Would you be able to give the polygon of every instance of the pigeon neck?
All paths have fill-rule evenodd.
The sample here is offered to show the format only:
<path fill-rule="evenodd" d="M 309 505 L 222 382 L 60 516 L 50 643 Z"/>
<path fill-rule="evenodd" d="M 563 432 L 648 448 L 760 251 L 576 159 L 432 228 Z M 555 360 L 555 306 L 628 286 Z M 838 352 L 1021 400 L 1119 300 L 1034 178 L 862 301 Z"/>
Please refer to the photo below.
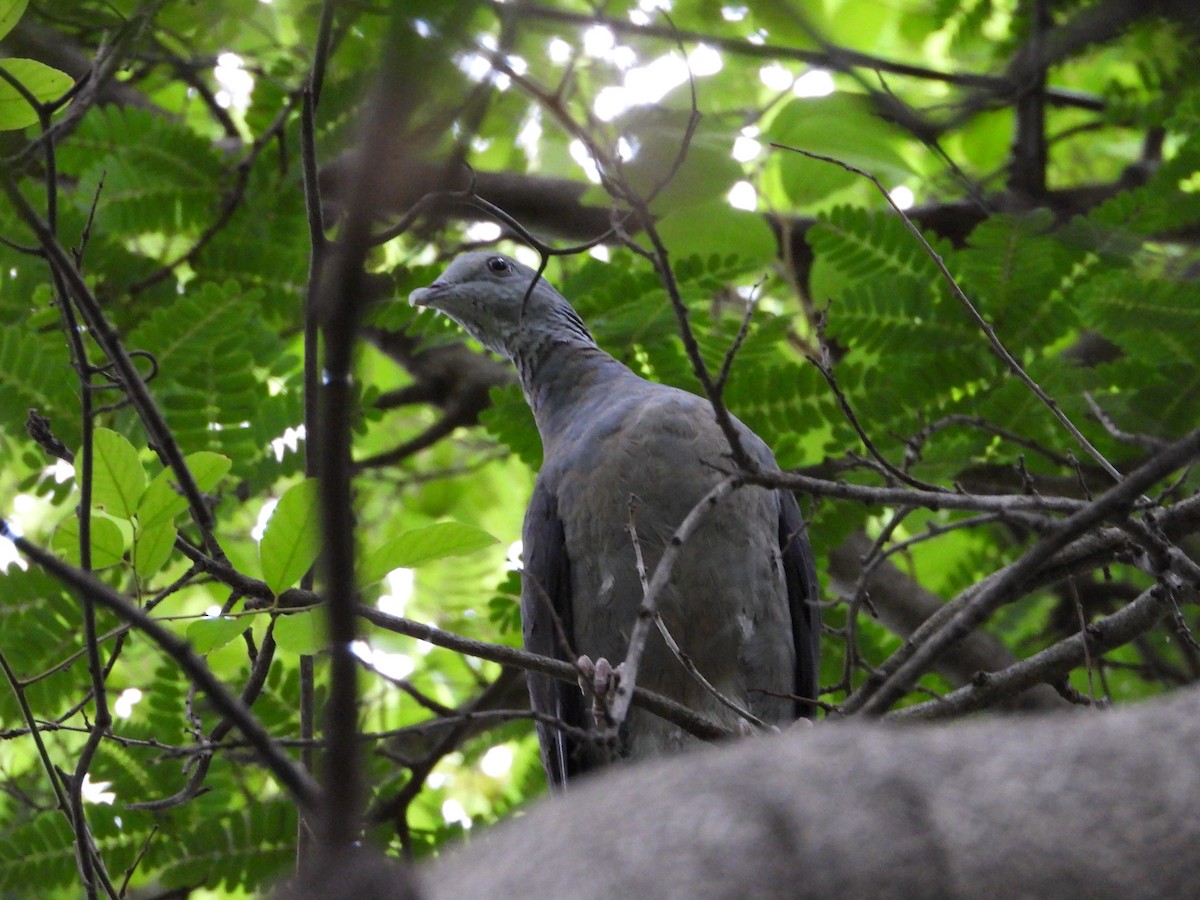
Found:
<path fill-rule="evenodd" d="M 576 415 L 580 405 L 598 391 L 610 391 L 614 381 L 634 376 L 630 370 L 592 342 L 573 339 L 564 340 L 546 337 L 523 353 L 514 354 L 514 360 L 523 390 L 544 441 L 556 434 Z"/>

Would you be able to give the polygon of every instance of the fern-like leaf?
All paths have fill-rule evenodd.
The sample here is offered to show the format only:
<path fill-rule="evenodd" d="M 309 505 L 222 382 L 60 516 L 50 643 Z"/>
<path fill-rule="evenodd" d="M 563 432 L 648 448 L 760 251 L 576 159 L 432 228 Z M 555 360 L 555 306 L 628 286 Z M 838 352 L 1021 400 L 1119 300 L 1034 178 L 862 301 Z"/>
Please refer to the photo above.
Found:
<path fill-rule="evenodd" d="M 96 224 L 101 231 L 114 231 L 126 235 L 153 233 L 173 234 L 195 228 L 213 215 L 224 177 L 224 166 L 210 143 L 175 120 L 133 107 L 108 106 L 93 110 L 82 121 L 77 132 L 59 149 L 59 163 L 64 171 L 77 177 L 78 183 L 70 194 L 79 209 L 85 212 L 98 196 Z M 132 133 L 140 137 L 135 142 L 128 139 Z"/>

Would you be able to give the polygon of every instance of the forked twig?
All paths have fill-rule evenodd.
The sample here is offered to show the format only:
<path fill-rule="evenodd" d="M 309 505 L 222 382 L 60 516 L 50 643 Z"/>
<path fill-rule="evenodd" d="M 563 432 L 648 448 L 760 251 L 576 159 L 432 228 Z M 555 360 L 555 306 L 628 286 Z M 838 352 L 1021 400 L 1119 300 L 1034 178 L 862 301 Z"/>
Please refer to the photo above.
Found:
<path fill-rule="evenodd" d="M 722 480 L 700 499 L 671 536 L 646 588 L 630 638 L 628 651 L 611 710 L 614 727 L 618 729 L 627 717 L 641 660 L 655 616 L 655 610 L 659 599 L 665 589 L 683 546 L 700 525 L 710 510 L 725 497 L 745 483 L 739 476 L 731 476 Z"/>
<path fill-rule="evenodd" d="M 671 633 L 661 615 L 656 610 L 653 614 L 654 622 L 664 641 L 675 657 L 689 674 L 709 693 L 719 702 L 753 725 L 765 731 L 776 730 L 716 688 L 699 670 L 688 653 L 683 651 Z M 649 583 L 640 541 L 638 537 L 633 516 L 635 504 L 631 497 L 628 531 L 633 545 L 638 573 L 644 596 L 649 588 Z"/>

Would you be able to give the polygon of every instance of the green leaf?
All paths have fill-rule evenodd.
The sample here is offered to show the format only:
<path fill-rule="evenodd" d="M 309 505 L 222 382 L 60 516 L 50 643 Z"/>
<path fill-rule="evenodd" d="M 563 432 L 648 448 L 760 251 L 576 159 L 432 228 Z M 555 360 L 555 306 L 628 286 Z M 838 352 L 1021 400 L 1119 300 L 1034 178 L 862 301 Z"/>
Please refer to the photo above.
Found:
<path fill-rule="evenodd" d="M 858 167 L 884 181 L 903 179 L 912 174 L 912 168 L 897 149 L 906 139 L 905 132 L 876 116 L 865 96 L 840 92 L 825 97 L 799 98 L 786 104 L 773 119 L 766 132 L 771 141 L 802 150 L 818 153 Z M 776 150 L 782 183 L 789 196 L 797 203 L 810 202 L 855 180 L 857 176 L 845 172 L 833 164 L 811 159 L 795 152 Z M 830 169 L 835 175 L 823 174 L 819 167 Z"/>
<path fill-rule="evenodd" d="M 149 484 L 139 500 L 137 514 L 140 526 L 144 529 L 149 529 L 174 520 L 173 518 L 187 509 L 187 500 L 180 494 L 175 486 L 173 470 L 164 469 Z"/>
<path fill-rule="evenodd" d="M 0 39 L 7 35 L 20 19 L 25 11 L 28 0 L 0 0 Z"/>
<path fill-rule="evenodd" d="M 279 500 L 266 527 L 260 546 L 260 559 L 264 579 L 273 592 L 278 594 L 290 587 L 311 567 L 317 556 L 318 542 L 317 482 L 312 478 L 293 486 Z"/>
<path fill-rule="evenodd" d="M 171 829 L 172 841 L 162 840 L 158 858 L 149 857 L 162 867 L 155 874 L 155 883 L 167 888 L 183 888 L 194 893 L 191 886 L 203 884 L 210 887 L 212 896 L 252 895 L 261 887 L 265 890 L 295 860 L 296 806 L 271 797 L 256 796 L 251 803 L 239 808 L 240 794 L 231 782 L 200 798 L 208 801 L 207 809 L 198 802 L 186 822 Z"/>
<path fill-rule="evenodd" d="M 625 174 L 633 188 L 645 198 L 658 189 L 651 203 L 652 212 L 663 214 L 694 206 L 725 194 L 734 183 L 744 175 L 741 166 L 731 157 L 731 147 L 726 136 L 698 136 L 693 139 L 681 164 L 675 167 L 683 134 L 677 130 L 651 128 L 632 137 L 641 144 L 638 153 L 626 167 Z"/>
<path fill-rule="evenodd" d="M 489 406 L 480 414 L 480 422 L 490 434 L 506 445 L 531 469 L 537 470 L 542 462 L 542 447 L 533 416 L 517 383 L 493 387 L 489 392 Z"/>
<path fill-rule="evenodd" d="M 23 434 L 27 412 L 32 407 L 51 420 L 55 432 L 69 447 L 78 444 L 80 437 L 78 418 L 78 379 L 66 376 L 71 370 L 67 344 L 60 333 L 40 332 L 19 323 L 11 323 L 0 335 L 0 424 L 0 429 L 10 434 Z M 7 284 L 0 294 L 5 295 L 9 289 Z"/>
<path fill-rule="evenodd" d="M 770 227 L 760 214 L 732 208 L 725 201 L 712 201 L 665 216 L 658 225 L 660 235 L 674 257 L 679 259 L 696 254 L 703 256 L 734 253 L 743 258 L 768 263 L 774 259 L 777 248 L 777 241 Z"/>
<path fill-rule="evenodd" d="M 229 471 L 233 462 L 225 455 L 209 451 L 199 451 L 185 456 L 185 460 L 200 491 L 212 491 Z"/>
<path fill-rule="evenodd" d="M 271 397 L 258 368 L 280 365 L 284 344 L 264 323 L 262 291 L 245 289 L 228 283 L 189 285 L 187 292 L 160 306 L 133 330 L 128 343 L 154 353 L 161 371 L 173 373 L 171 378 L 155 385 L 166 419 L 182 448 L 189 453 L 202 450 L 215 451 L 232 459 L 236 473 L 245 476 L 248 465 L 266 454 L 269 441 L 302 419 L 296 389 L 294 402 L 280 406 L 280 399 Z M 270 435 L 259 432 L 263 423 L 284 411 L 288 421 L 272 423 Z M 111 199 L 107 180 L 103 197 Z"/>
<path fill-rule="evenodd" d="M 63 142 L 59 159 L 61 171 L 79 179 L 75 200 L 90 207 L 92 197 L 99 193 L 95 224 L 98 231 L 131 235 L 156 231 L 182 237 L 210 211 L 215 185 L 220 182 L 222 172 L 219 154 L 209 141 L 182 122 L 141 108 L 109 106 L 90 109 L 70 142 Z M 174 323 L 177 332 L 185 341 L 195 320 L 176 316 Z M 237 338 L 231 322 L 230 337 Z"/>
<path fill-rule="evenodd" d="M 414 568 L 441 558 L 466 555 L 497 543 L 498 539 L 483 530 L 457 522 L 444 522 L 406 532 L 382 545 L 365 559 L 360 570 L 361 584 L 369 584 L 381 579 L 389 572 L 398 568 Z"/>
<path fill-rule="evenodd" d="M 240 618 L 230 617 L 206 617 L 190 624 L 186 630 L 186 636 L 194 652 L 203 655 L 226 645 L 243 633 L 249 626 L 248 622 Z"/>
<path fill-rule="evenodd" d="M 104 428 L 96 428 L 93 440 L 93 466 L 92 501 L 94 505 L 117 517 L 128 519 L 133 516 L 146 485 L 146 475 L 137 451 L 129 441 L 117 432 Z"/>
<path fill-rule="evenodd" d="M 138 501 L 137 516 L 142 529 L 149 529 L 166 521 L 171 521 L 187 509 L 187 501 L 178 491 L 172 470 L 164 469 L 149 484 Z M 231 468 L 232 462 L 227 456 L 209 451 L 200 451 L 185 456 L 185 461 L 200 491 L 211 491 Z"/>
<path fill-rule="evenodd" d="M 158 572 L 170 557 L 177 533 L 175 526 L 169 521 L 160 522 L 149 528 L 139 528 L 134 540 L 133 557 L 135 571 L 140 578 L 146 579 Z"/>
<path fill-rule="evenodd" d="M 777 172 L 779 182 L 790 201 L 797 205 L 815 204 L 853 185 L 861 177 L 834 164 L 821 160 L 814 159 L 786 149 L 775 148 L 770 159 L 770 164 Z"/>
<path fill-rule="evenodd" d="M 326 633 L 323 610 L 316 609 L 305 612 L 278 616 L 273 632 L 276 643 L 281 649 L 300 655 L 314 655 L 326 647 Z"/>
<path fill-rule="evenodd" d="M 14 58 L 0 61 L 0 65 L 37 100 L 42 103 L 54 100 L 63 95 L 75 83 L 69 75 L 35 60 Z M 25 97 L 6 80 L 0 80 L 0 131 L 25 128 L 38 122 L 38 114 Z"/>
<path fill-rule="evenodd" d="M 127 543 L 125 535 L 117 522 L 106 516 L 94 513 L 91 517 L 91 564 L 93 569 L 100 570 L 121 563 Z M 77 517 L 71 514 L 61 522 L 56 530 L 51 543 L 53 549 L 67 562 L 77 566 L 81 564 L 79 549 L 80 545 L 79 524 Z"/>

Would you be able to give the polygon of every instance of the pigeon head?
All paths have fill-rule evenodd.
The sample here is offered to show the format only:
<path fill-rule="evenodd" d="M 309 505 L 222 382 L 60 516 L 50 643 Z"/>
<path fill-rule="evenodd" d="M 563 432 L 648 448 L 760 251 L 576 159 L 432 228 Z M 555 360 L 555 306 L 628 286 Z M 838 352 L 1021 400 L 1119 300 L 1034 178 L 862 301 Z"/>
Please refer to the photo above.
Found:
<path fill-rule="evenodd" d="M 414 290 L 409 297 L 410 305 L 435 309 L 447 315 L 487 348 L 514 360 L 525 347 L 543 344 L 548 341 L 594 344 L 590 334 L 568 302 L 533 269 L 505 255 L 490 251 L 479 251 L 460 255 L 430 286 Z"/>

